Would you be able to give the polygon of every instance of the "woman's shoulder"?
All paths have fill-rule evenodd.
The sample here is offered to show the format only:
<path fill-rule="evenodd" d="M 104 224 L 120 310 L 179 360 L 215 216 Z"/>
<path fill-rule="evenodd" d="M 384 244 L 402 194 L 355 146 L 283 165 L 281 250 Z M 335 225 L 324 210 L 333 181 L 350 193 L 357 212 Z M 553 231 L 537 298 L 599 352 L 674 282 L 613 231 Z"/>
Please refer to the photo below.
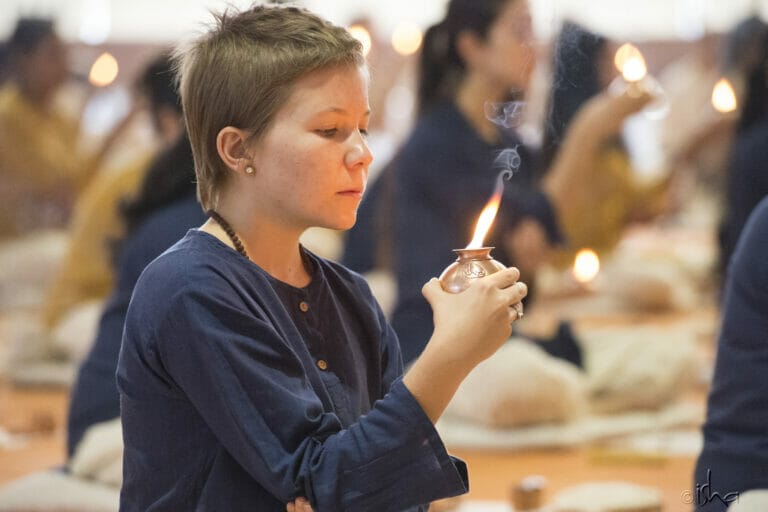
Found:
<path fill-rule="evenodd" d="M 142 273 L 137 284 L 137 289 L 159 291 L 158 296 L 167 298 L 173 292 L 179 290 L 193 291 L 197 289 L 220 286 L 227 281 L 227 271 L 233 264 L 229 261 L 231 256 L 240 257 L 235 252 L 231 255 L 217 246 L 218 241 L 211 236 L 195 228 L 190 228 L 185 235 L 148 264 Z"/>

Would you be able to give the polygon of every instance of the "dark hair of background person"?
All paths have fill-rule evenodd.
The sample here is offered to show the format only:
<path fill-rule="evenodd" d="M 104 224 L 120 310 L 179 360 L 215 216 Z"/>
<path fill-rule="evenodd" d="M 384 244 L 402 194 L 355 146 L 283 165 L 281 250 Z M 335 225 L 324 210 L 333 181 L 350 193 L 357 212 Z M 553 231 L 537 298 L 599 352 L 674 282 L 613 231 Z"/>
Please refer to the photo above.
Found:
<path fill-rule="evenodd" d="M 156 157 L 147 172 L 137 195 L 134 199 L 121 203 L 120 212 L 125 225 L 125 235 L 130 236 L 141 223 L 155 211 L 175 201 L 196 193 L 196 185 L 194 165 L 194 161 L 189 140 L 185 132 L 175 143 Z"/>
<path fill-rule="evenodd" d="M 728 33 L 723 39 L 723 45 L 721 53 L 721 71 L 726 74 L 733 71 L 742 71 L 747 70 L 752 67 L 757 54 L 755 51 L 757 42 L 761 40 L 765 36 L 768 31 L 768 25 L 757 16 L 753 15 L 741 21 L 732 29 Z"/>
<path fill-rule="evenodd" d="M 153 160 L 135 197 L 121 204 L 119 210 L 125 225 L 125 232 L 127 237 L 151 214 L 158 209 L 195 191 L 195 183 L 194 162 L 188 138 L 185 133 L 171 146 L 162 152 Z M 156 112 L 163 107 L 175 109 L 181 119 L 182 109 L 172 61 L 168 55 L 162 55 L 148 66 L 138 83 L 138 88 L 147 96 L 151 111 Z"/>
<path fill-rule="evenodd" d="M 148 99 L 150 111 L 154 112 L 163 107 L 172 108 L 181 115 L 182 111 L 181 101 L 176 82 L 176 76 L 173 63 L 170 55 L 164 53 L 149 64 L 145 71 L 139 79 L 137 85 L 137 89 Z"/>
<path fill-rule="evenodd" d="M 537 170 L 537 177 L 541 178 L 551 166 L 557 154 L 570 122 L 581 107 L 591 98 L 599 93 L 602 89 L 599 76 L 599 63 L 607 42 L 605 38 L 589 31 L 574 22 L 565 22 L 561 30 L 553 49 L 551 66 L 552 84 L 547 106 L 539 166 Z"/>
<path fill-rule="evenodd" d="M 464 31 L 471 31 L 484 40 L 490 28 L 506 4 L 517 0 L 450 0 L 444 20 L 430 27 L 424 35 L 419 65 L 418 114 L 421 115 L 438 102 L 452 100 L 465 72 L 465 66 L 458 52 L 456 45 L 459 34 Z"/>
<path fill-rule="evenodd" d="M 29 18 L 23 17 L 18 20 L 11 36 L 7 43 L 7 48 L 8 54 L 11 59 L 33 53 L 46 38 L 56 35 L 54 24 L 53 20 L 45 18 Z"/>
<path fill-rule="evenodd" d="M 754 37 L 751 41 L 751 47 L 744 48 L 745 51 L 754 52 L 754 59 L 749 68 L 745 70 L 746 86 L 744 96 L 744 101 L 741 111 L 741 115 L 737 127 L 737 134 L 743 133 L 760 121 L 768 117 L 768 28 L 763 23 L 763 29 L 759 31 L 755 30 Z"/>
<path fill-rule="evenodd" d="M 0 87 L 9 79 L 10 75 L 10 64 L 9 45 L 4 42 L 0 42 Z"/>

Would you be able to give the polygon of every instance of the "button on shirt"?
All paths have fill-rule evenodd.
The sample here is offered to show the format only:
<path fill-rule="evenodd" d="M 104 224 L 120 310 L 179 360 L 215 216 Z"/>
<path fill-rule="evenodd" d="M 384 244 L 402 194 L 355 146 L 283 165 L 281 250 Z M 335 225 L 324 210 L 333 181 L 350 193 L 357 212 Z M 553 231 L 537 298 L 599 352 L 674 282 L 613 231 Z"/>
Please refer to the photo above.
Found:
<path fill-rule="evenodd" d="M 448 456 L 434 426 L 399 378 L 403 368 L 397 340 L 363 279 L 340 266 L 304 252 L 313 270 L 311 284 L 299 289 L 276 280 L 212 236 L 192 229 L 185 238 L 147 267 L 136 287 L 128 313 L 117 375 L 125 446 L 121 511 L 176 510 L 284 511 L 287 503 L 302 495 L 308 498 L 315 512 L 424 510 L 428 501 L 467 492 L 465 464 Z"/>

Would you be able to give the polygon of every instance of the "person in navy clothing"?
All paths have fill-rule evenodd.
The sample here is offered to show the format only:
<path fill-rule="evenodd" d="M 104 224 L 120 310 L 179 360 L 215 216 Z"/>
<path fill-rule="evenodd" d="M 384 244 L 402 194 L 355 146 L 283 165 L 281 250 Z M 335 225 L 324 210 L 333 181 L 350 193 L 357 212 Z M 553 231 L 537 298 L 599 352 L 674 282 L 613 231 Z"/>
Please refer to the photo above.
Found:
<path fill-rule="evenodd" d="M 204 213 L 196 199 L 194 176 L 194 164 L 188 138 L 183 134 L 177 142 L 156 158 L 150 167 L 137 197 L 123 206 L 123 220 L 127 224 L 126 237 L 115 243 L 116 286 L 107 301 L 100 317 L 94 343 L 80 367 L 72 390 L 67 421 L 67 453 L 70 458 L 88 429 L 98 423 L 118 418 L 120 414 L 119 397 L 115 377 L 124 323 L 133 289 L 142 271 L 154 259 L 184 236 L 187 230 L 205 221 Z"/>
<path fill-rule="evenodd" d="M 697 511 L 706 512 L 723 511 L 736 500 L 740 492 L 768 488 L 768 446 L 765 426 L 768 422 L 768 393 L 765 386 L 768 363 L 768 196 L 756 207 L 745 226 L 728 267 L 724 296 L 721 328 L 719 336 L 714 376 L 708 399 L 707 416 L 703 429 L 704 445 L 696 464 L 692 499 Z"/>
<path fill-rule="evenodd" d="M 397 286 L 397 296 L 391 321 L 400 340 L 406 364 L 420 355 L 434 327 L 431 308 L 421 295 L 421 283 L 456 259 L 452 250 L 465 247 L 471 239 L 474 224 L 493 191 L 499 173 L 508 169 L 515 172 L 505 185 L 500 209 L 485 245 L 496 247 L 492 254 L 500 263 L 517 266 L 530 281 L 537 267 L 546 260 L 552 247 L 563 242 L 554 205 L 534 180 L 535 155 L 527 149 L 514 129 L 520 99 L 528 84 L 535 62 L 531 17 L 527 0 L 450 0 L 444 18 L 426 31 L 419 65 L 418 120 L 393 160 L 385 167 L 362 203 L 359 222 L 346 236 L 343 263 L 359 273 L 381 266 L 393 271 Z"/>
<path fill-rule="evenodd" d="M 300 245 L 299 236 L 311 226 L 348 230 L 354 223 L 372 157 L 365 140 L 369 121 L 368 74 L 360 43 L 347 32 L 302 9 L 271 5 L 218 15 L 216 26 L 180 53 L 180 91 L 195 162 L 198 198 L 211 217 L 145 268 L 136 285 L 127 316 L 117 373 L 125 451 L 120 510 L 335 511 L 390 511 L 425 510 L 430 501 L 467 492 L 466 465 L 448 455 L 434 425 L 465 376 L 506 341 L 517 314 L 514 308 L 528 292 L 514 267 L 478 280 L 457 296 L 444 292 L 435 278 L 422 289 L 433 309 L 436 327 L 423 354 L 404 376 L 399 344 L 363 278 L 344 267 L 315 256 Z"/>

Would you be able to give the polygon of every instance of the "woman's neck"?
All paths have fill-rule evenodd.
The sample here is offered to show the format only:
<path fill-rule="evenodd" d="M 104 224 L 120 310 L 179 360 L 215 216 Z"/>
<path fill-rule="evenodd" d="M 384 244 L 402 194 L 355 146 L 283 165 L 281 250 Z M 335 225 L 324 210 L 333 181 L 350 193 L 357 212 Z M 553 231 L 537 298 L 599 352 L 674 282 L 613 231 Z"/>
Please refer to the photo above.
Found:
<path fill-rule="evenodd" d="M 488 143 L 493 144 L 497 143 L 499 139 L 497 127 L 487 118 L 485 106 L 487 102 L 495 103 L 505 100 L 505 91 L 493 86 L 476 75 L 470 74 L 465 77 L 457 91 L 456 98 L 456 105 L 463 114 L 480 137 Z"/>
<path fill-rule="evenodd" d="M 306 268 L 300 251 L 299 238 L 303 231 L 287 229 L 276 222 L 266 221 L 262 216 L 243 210 L 220 205 L 216 211 L 230 226 L 243 245 L 249 259 L 273 277 L 294 287 L 303 287 L 309 284 L 311 280 L 310 270 Z M 214 236 L 235 250 L 234 243 L 221 225 L 213 219 L 209 219 L 200 229 Z"/>

